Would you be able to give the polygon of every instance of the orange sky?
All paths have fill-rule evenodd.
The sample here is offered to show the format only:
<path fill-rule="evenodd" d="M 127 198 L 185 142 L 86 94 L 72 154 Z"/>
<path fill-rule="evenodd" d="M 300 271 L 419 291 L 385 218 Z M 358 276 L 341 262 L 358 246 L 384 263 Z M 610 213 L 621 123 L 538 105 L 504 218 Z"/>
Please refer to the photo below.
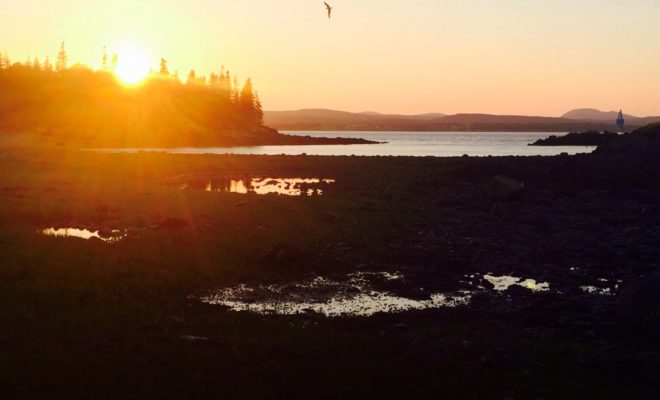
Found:
<path fill-rule="evenodd" d="M 332 0 L 335 11 L 332 20 L 328 20 L 321 0 L 117 0 L 102 3 L 77 0 L 24 0 L 20 2 L 0 0 L 0 49 L 6 49 L 13 60 L 24 60 L 29 56 L 55 56 L 59 42 L 65 40 L 72 60 L 98 67 L 103 47 L 121 53 L 125 48 L 138 49 L 155 68 L 161 55 L 170 60 L 171 70 L 178 69 L 183 77 L 192 67 L 205 74 L 224 65 L 244 78 L 252 77 L 268 110 L 320 107 L 356 111 L 373 111 L 404 113 L 439 112 L 478 112 L 506 114 L 560 115 L 571 108 L 592 107 L 607 110 L 624 109 L 628 114 L 660 116 L 660 1 L 656 0 L 389 0 Z"/>

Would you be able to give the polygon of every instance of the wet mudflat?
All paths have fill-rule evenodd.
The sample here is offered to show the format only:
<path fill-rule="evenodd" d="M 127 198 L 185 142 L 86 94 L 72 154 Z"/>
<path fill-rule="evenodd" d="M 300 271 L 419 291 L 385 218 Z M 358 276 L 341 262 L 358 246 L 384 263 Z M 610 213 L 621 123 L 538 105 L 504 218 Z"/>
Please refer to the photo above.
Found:
<path fill-rule="evenodd" d="M 262 398 L 266 397 L 531 398 L 612 397 L 647 398 L 658 390 L 660 342 L 653 328 L 622 317 L 616 307 L 620 292 L 633 281 L 656 272 L 660 258 L 660 193 L 657 161 L 633 159 L 611 160 L 588 155 L 545 158 L 412 158 L 205 156 L 150 154 L 94 154 L 62 150 L 13 149 L 0 154 L 0 382 L 16 396 L 133 397 L 201 397 Z M 300 195 L 266 194 L 225 190 L 225 179 L 245 182 L 270 178 L 316 180 L 299 184 Z M 486 190 L 496 174 L 525 183 L 516 194 Z M 304 196 L 306 183 L 322 190 L 322 195 Z M 95 238 L 122 238 L 110 244 Z"/>

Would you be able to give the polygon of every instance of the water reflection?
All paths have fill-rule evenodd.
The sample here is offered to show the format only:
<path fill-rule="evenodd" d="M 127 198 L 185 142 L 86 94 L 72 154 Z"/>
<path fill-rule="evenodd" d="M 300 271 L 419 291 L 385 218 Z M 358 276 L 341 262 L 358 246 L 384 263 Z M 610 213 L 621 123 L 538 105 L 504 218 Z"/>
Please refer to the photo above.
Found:
<path fill-rule="evenodd" d="M 234 311 L 247 311 L 264 315 L 295 315 L 307 313 L 316 313 L 329 317 L 365 317 L 380 313 L 397 313 L 414 310 L 422 310 L 445 307 L 453 307 L 469 303 L 470 293 L 461 293 L 455 296 L 438 293 L 432 295 L 426 300 L 411 299 L 388 292 L 375 289 L 372 284 L 372 278 L 379 278 L 387 280 L 397 280 L 402 278 L 401 274 L 378 273 L 357 273 L 349 275 L 348 281 L 341 282 L 321 277 L 299 283 L 249 287 L 245 285 L 224 289 L 201 299 L 205 303 L 227 307 Z"/>
<path fill-rule="evenodd" d="M 610 296 L 614 295 L 611 289 L 609 288 L 602 288 L 594 286 L 582 286 L 580 287 L 582 291 L 588 294 L 600 295 L 605 296 Z"/>
<path fill-rule="evenodd" d="M 87 229 L 69 228 L 57 228 L 51 227 L 40 231 L 41 234 L 52 237 L 70 237 L 84 239 L 84 240 L 97 239 L 107 243 L 116 243 L 123 239 L 126 235 L 126 231 L 117 230 L 113 230 L 106 233 L 105 231 L 102 236 L 99 230 L 95 231 L 91 231 Z"/>
<path fill-rule="evenodd" d="M 209 181 L 204 185 L 204 190 L 208 192 L 223 192 L 243 194 L 254 193 L 260 195 L 275 194 L 289 196 L 306 196 L 323 195 L 325 186 L 337 182 L 333 179 L 305 178 L 252 178 L 250 179 L 232 179 L 216 181 Z M 187 183 L 180 186 L 184 190 L 190 188 L 190 184 Z"/>
<path fill-rule="evenodd" d="M 546 282 L 540 283 L 533 279 L 523 279 L 519 277 L 507 276 L 502 276 L 484 275 L 484 279 L 491 283 L 496 291 L 506 291 L 512 286 L 517 285 L 535 292 L 546 292 L 550 290 L 550 285 Z"/>

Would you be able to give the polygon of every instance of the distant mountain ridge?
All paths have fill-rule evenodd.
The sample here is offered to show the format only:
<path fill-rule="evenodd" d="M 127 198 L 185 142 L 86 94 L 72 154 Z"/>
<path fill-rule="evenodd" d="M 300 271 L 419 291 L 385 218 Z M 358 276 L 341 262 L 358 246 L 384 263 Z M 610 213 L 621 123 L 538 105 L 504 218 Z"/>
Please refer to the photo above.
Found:
<path fill-rule="evenodd" d="M 265 124 L 278 130 L 299 131 L 501 131 L 523 132 L 528 131 L 551 132 L 584 131 L 589 130 L 614 130 L 618 112 L 612 117 L 607 113 L 592 109 L 573 110 L 561 117 L 477 114 L 463 114 L 447 115 L 440 113 L 434 113 L 413 115 L 385 114 L 374 112 L 355 113 L 324 109 L 304 109 L 293 111 L 265 111 L 264 116 Z M 650 117 L 642 118 L 626 115 L 626 128 L 633 129 L 655 122 L 660 122 L 660 117 Z"/>
<path fill-rule="evenodd" d="M 617 119 L 619 111 L 610 111 L 606 112 L 595 109 L 584 108 L 582 109 L 578 109 L 572 110 L 563 115 L 562 118 L 581 120 L 604 121 L 613 121 Z M 624 118 L 630 120 L 637 119 L 641 118 L 636 116 L 630 115 L 624 113 Z"/>
<path fill-rule="evenodd" d="M 413 115 L 387 114 L 372 112 L 353 113 L 349 112 L 324 109 L 304 109 L 293 111 L 264 111 L 264 121 L 266 125 L 282 130 L 354 130 L 358 131 L 399 130 L 407 131 L 424 129 L 428 121 L 446 116 L 441 113 L 433 113 Z"/>

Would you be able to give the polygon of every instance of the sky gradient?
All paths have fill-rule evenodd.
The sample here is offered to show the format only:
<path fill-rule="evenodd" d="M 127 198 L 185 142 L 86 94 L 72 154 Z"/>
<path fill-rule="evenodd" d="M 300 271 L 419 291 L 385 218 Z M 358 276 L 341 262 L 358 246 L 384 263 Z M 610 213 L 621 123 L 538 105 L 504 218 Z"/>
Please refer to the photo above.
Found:
<path fill-rule="evenodd" d="M 626 113 L 643 116 L 660 114 L 660 1 L 656 0 L 363 0 L 329 0 L 335 8 L 332 20 L 327 19 L 322 0 L 117 0 L 102 3 L 79 0 L 24 0 L 20 2 L 0 0 L 0 51 L 6 50 L 12 60 L 24 61 L 28 56 L 55 57 L 60 41 L 65 41 L 71 60 L 99 67 L 104 45 L 110 53 L 127 48 L 140 49 L 156 68 L 161 55 L 170 61 L 170 68 L 185 76 L 192 67 L 205 74 L 224 65 L 242 78 L 252 77 L 267 110 L 315 108 L 402 113 L 442 112 L 447 113 L 470 112 L 558 116 L 572 108 L 591 107 L 607 110 L 625 109 Z"/>

